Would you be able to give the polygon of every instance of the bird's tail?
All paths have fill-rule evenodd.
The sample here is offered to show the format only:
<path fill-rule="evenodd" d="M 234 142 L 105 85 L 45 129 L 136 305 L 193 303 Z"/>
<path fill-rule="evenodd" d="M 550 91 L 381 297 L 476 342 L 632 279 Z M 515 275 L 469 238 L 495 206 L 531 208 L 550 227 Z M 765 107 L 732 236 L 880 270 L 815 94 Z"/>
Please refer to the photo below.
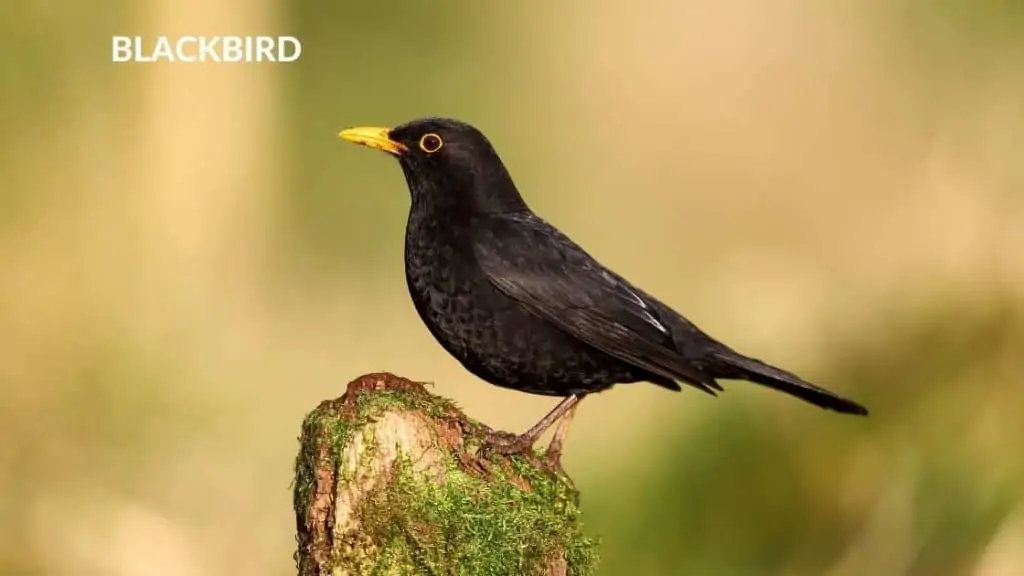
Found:
<path fill-rule="evenodd" d="M 742 379 L 757 383 L 793 396 L 823 408 L 842 413 L 861 415 L 868 415 L 867 409 L 851 400 L 814 385 L 789 372 L 777 368 L 759 360 L 747 357 L 728 349 L 710 353 L 710 362 L 715 369 L 715 377 Z"/>

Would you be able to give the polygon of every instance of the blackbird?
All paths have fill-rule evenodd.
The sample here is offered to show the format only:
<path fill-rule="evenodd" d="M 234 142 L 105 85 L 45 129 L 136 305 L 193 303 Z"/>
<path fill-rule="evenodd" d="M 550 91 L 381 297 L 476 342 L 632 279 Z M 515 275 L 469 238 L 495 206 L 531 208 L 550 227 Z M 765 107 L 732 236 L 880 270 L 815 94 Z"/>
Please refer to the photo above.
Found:
<path fill-rule="evenodd" d="M 506 454 L 531 451 L 538 438 L 561 418 L 546 455 L 556 465 L 576 406 L 586 395 L 611 388 L 614 384 L 646 381 L 677 392 L 681 382 L 712 395 L 721 390 L 718 379 L 745 380 L 772 388 L 823 408 L 846 414 L 867 415 L 867 410 L 855 402 L 810 383 L 791 373 L 740 353 L 705 333 L 677 312 L 606 267 L 528 207 L 490 141 L 476 127 L 450 118 L 421 118 L 394 128 L 362 127 L 341 131 L 340 138 L 395 155 L 403 171 L 412 198 L 405 236 L 405 270 L 408 289 L 419 316 L 440 345 L 474 375 L 497 386 L 564 399 L 538 423 L 520 436 L 498 435 L 488 440 L 488 448 Z"/>

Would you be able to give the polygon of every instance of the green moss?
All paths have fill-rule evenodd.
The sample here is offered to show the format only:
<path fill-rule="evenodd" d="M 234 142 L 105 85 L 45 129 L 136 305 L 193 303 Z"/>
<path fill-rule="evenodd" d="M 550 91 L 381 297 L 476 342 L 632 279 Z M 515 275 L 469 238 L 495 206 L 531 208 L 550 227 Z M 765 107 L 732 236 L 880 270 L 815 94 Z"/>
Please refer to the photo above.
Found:
<path fill-rule="evenodd" d="M 519 475 L 523 465 L 499 469 L 486 478 L 464 471 L 453 461 L 446 463 L 446 479 L 441 483 L 414 473 L 409 459 L 405 458 L 396 463 L 392 485 L 376 490 L 359 511 L 365 532 L 382 545 L 381 563 L 375 568 L 387 574 L 418 574 L 517 575 L 546 574 L 549 560 L 558 555 L 565 557 L 569 575 L 592 574 L 595 563 L 594 542 L 581 533 L 575 493 L 565 481 L 539 474 Z"/>
<path fill-rule="evenodd" d="M 485 576 L 546 574 L 552 558 L 564 557 L 568 575 L 592 574 L 596 566 L 596 542 L 581 532 L 577 493 L 569 480 L 545 469 L 532 459 L 494 456 L 483 459 L 471 451 L 488 428 L 465 417 L 450 401 L 429 394 L 421 385 L 387 375 L 370 375 L 354 382 L 343 398 L 323 403 L 305 418 L 293 492 L 299 527 L 300 574 L 315 573 L 302 571 L 302 560 L 320 547 L 336 572 L 354 575 L 457 575 Z M 354 513 L 360 527 L 356 534 L 336 535 L 341 541 L 310 536 L 309 529 L 317 520 L 308 516 L 325 470 L 332 471 L 337 482 L 350 481 L 356 471 L 340 462 L 341 453 L 356 431 L 390 411 L 415 412 L 433 424 L 438 458 L 427 473 L 416 470 L 409 454 L 400 454 L 385 479 L 361 499 Z M 371 376 L 379 380 L 377 385 L 353 386 Z M 372 452 L 365 452 L 360 460 L 372 458 Z M 452 442 L 452 430 L 457 430 L 458 441 Z"/>
<path fill-rule="evenodd" d="M 310 496 L 316 477 L 316 472 L 324 462 L 323 457 L 329 457 L 340 472 L 352 472 L 340 469 L 338 460 L 341 450 L 349 439 L 350 430 L 360 428 L 389 410 L 415 410 L 435 418 L 458 412 L 456 406 L 449 400 L 428 394 L 421 384 L 400 380 L 417 386 L 407 386 L 369 390 L 354 386 L 373 374 L 350 383 L 349 390 L 342 398 L 325 401 L 304 417 L 300 439 L 300 452 L 296 458 L 293 491 L 293 503 L 297 511 L 308 505 Z M 332 449 L 326 454 L 321 452 L 321 446 L 328 446 Z"/>

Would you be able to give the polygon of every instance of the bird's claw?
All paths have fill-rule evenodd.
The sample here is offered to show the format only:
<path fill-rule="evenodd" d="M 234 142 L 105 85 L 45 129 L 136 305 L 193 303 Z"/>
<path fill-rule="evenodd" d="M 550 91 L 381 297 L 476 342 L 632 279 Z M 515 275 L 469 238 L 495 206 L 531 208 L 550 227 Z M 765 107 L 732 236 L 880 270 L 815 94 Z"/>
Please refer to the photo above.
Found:
<path fill-rule="evenodd" d="M 556 440 L 552 441 L 542 456 L 535 453 L 533 449 L 534 441 L 525 435 L 517 435 L 501 431 L 491 431 L 485 436 L 479 449 L 478 454 L 482 456 L 489 454 L 499 454 L 505 456 L 520 456 L 537 457 L 541 464 L 550 471 L 564 477 L 568 477 L 561 464 L 562 443 Z"/>
<path fill-rule="evenodd" d="M 501 431 L 489 431 L 484 439 L 478 452 L 482 454 L 492 453 L 507 456 L 522 455 L 532 453 L 533 447 L 533 442 L 530 438 Z"/>
<path fill-rule="evenodd" d="M 561 464 L 561 460 L 563 443 L 557 437 L 551 441 L 545 452 L 543 459 L 545 464 L 549 470 L 567 479 L 568 475 L 563 468 Z"/>

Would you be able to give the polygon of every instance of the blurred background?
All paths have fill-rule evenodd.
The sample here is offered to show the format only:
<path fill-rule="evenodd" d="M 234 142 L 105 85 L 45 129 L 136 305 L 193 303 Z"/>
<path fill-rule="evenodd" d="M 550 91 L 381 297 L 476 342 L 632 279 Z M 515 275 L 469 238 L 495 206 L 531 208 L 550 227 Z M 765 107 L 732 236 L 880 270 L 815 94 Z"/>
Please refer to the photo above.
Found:
<path fill-rule="evenodd" d="M 430 382 L 480 420 L 512 431 L 525 429 L 553 406 L 554 400 L 493 388 L 470 376 L 434 342 L 412 309 L 404 284 L 402 246 L 408 196 L 399 167 L 386 156 L 340 142 L 336 132 L 351 125 L 394 125 L 422 115 L 451 115 L 479 125 L 496 144 L 530 204 L 603 261 L 742 351 L 773 361 L 868 405 L 870 419 L 842 417 L 745 383 L 732 383 L 718 399 L 639 384 L 618 387 L 583 403 L 569 440 L 565 465 L 581 489 L 587 531 L 603 538 L 603 574 L 1017 576 L 1024 565 L 1024 3 L 1009 0 L 725 1 L 544 3 L 158 0 L 56 5 L 38 0 L 16 0 L 0 5 L 0 122 L 0 574 L 189 576 L 291 574 L 294 524 L 289 485 L 302 415 L 362 373 L 384 370 Z M 291 64 L 111 64 L 109 38 L 113 35 L 294 35 L 303 42 L 302 58 Z"/>

